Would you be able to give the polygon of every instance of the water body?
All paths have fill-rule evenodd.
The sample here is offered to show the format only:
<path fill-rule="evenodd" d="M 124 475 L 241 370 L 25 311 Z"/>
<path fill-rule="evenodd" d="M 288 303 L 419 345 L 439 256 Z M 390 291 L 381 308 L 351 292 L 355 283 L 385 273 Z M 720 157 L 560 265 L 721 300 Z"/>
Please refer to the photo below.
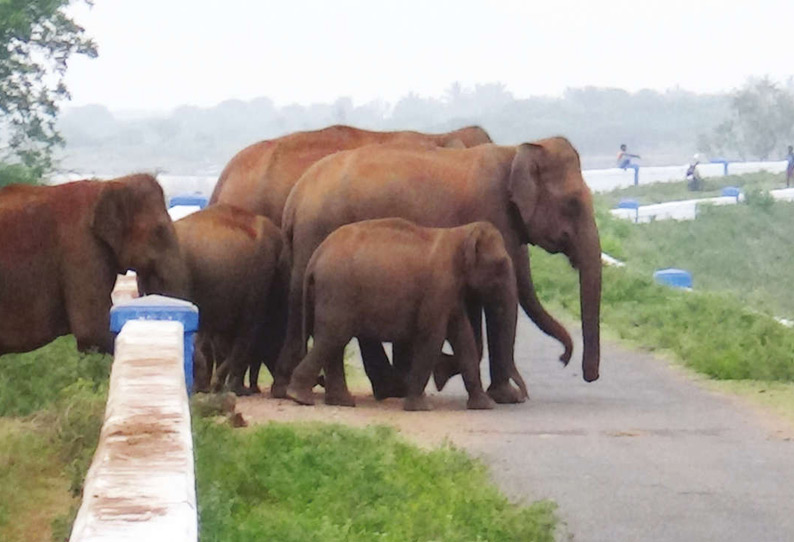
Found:
<path fill-rule="evenodd" d="M 177 194 L 196 193 L 209 197 L 213 190 L 217 180 L 217 176 L 157 174 L 157 179 L 163 187 L 167 198 Z M 582 171 L 585 181 L 594 192 L 604 192 L 633 185 L 635 174 L 633 169 L 608 168 L 587 170 Z M 688 164 L 671 166 L 639 167 L 639 184 L 682 181 L 684 180 Z M 764 171 L 779 173 L 785 171 L 787 161 L 774 161 L 772 162 L 730 162 L 728 169 L 729 174 L 740 174 Z M 72 173 L 54 175 L 50 180 L 51 185 L 91 177 L 106 179 L 113 176 Z M 697 166 L 703 177 L 717 177 L 725 174 L 722 163 L 713 164 L 709 163 Z"/>

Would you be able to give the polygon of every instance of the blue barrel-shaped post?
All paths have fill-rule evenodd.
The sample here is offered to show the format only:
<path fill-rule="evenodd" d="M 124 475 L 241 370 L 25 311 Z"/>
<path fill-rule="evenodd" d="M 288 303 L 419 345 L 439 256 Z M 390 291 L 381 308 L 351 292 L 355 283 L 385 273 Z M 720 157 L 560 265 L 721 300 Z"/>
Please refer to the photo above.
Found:
<path fill-rule="evenodd" d="M 113 306 L 110 313 L 110 331 L 118 335 L 126 322 L 132 320 L 148 320 L 177 321 L 182 323 L 184 330 L 184 368 L 186 387 L 189 395 L 193 391 L 193 369 L 194 335 L 198 331 L 199 317 L 198 308 L 193 304 L 183 300 L 157 295 L 149 295 L 121 303 Z"/>
<path fill-rule="evenodd" d="M 171 197 L 168 206 L 169 208 L 177 206 L 193 206 L 198 207 L 201 209 L 205 208 L 208 204 L 208 198 L 200 194 L 180 194 Z"/>
<path fill-rule="evenodd" d="M 656 282 L 660 284 L 676 288 L 683 288 L 692 289 L 692 276 L 688 271 L 675 268 L 659 269 L 653 273 L 653 277 Z"/>
<path fill-rule="evenodd" d="M 724 197 L 735 197 L 738 203 L 741 192 L 738 187 L 730 186 L 726 186 L 721 191 L 721 195 Z"/>
<path fill-rule="evenodd" d="M 631 164 L 633 165 L 628 166 L 634 169 L 634 185 L 638 187 L 639 179 L 639 171 L 640 167 L 635 164 Z"/>

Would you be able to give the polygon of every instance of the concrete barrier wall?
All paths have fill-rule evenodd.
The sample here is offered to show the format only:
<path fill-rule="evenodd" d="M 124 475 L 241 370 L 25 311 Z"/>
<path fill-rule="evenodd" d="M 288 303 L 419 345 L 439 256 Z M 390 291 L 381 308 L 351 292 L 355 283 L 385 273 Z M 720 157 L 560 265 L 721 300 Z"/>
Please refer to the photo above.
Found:
<path fill-rule="evenodd" d="M 180 322 L 135 320 L 126 323 L 117 338 L 107 406 L 99 443 L 85 481 L 83 502 L 74 524 L 70 540 L 74 542 L 160 542 L 197 542 L 198 528 L 190 415 L 183 366 L 183 327 Z"/>

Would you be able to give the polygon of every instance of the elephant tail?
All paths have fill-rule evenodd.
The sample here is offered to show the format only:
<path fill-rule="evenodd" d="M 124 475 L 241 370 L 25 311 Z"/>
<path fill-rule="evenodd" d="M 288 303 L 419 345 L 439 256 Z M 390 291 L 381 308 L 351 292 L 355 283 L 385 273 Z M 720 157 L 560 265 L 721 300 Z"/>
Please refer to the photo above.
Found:
<path fill-rule="evenodd" d="M 315 282 L 314 273 L 309 269 L 304 280 L 303 297 L 302 301 L 303 311 L 301 342 L 301 351 L 300 356 L 302 360 L 307 355 L 307 344 L 309 336 L 312 331 L 312 325 L 314 318 L 314 290 Z"/>

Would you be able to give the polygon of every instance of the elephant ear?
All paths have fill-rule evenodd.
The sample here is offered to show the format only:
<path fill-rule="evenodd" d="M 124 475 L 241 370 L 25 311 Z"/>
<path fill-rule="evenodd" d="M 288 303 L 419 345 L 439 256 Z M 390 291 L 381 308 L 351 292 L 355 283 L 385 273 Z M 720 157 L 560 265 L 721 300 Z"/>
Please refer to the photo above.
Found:
<path fill-rule="evenodd" d="M 540 145 L 525 143 L 518 146 L 515 156 L 512 162 L 511 169 L 507 185 L 508 197 L 510 202 L 519 213 L 524 228 L 528 228 L 537 207 L 539 187 L 539 160 L 543 149 Z"/>
<path fill-rule="evenodd" d="M 480 261 L 481 241 L 484 233 L 480 225 L 476 223 L 469 226 L 470 231 L 468 232 L 463 245 L 464 262 L 466 271 L 470 274 L 477 271 Z"/>
<path fill-rule="evenodd" d="M 129 189 L 122 185 L 114 185 L 109 182 L 103 188 L 95 206 L 91 222 L 91 228 L 95 236 L 105 243 L 113 252 L 120 267 L 125 267 L 122 258 L 122 250 L 130 225 L 132 212 L 131 205 L 132 196 Z"/>

